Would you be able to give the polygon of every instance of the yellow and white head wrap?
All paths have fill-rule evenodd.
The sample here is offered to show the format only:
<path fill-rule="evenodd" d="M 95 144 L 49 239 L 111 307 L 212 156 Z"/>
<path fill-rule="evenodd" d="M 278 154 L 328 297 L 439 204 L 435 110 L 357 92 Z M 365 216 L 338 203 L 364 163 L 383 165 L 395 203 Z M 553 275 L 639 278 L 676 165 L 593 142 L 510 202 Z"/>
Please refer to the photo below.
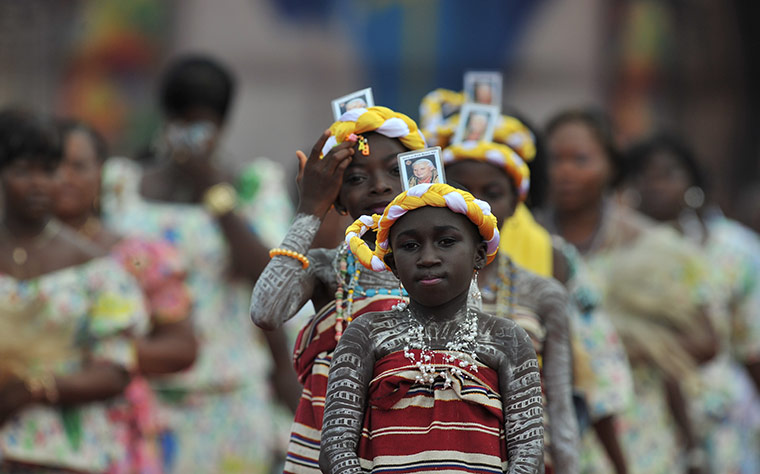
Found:
<path fill-rule="evenodd" d="M 477 226 L 480 233 L 487 245 L 487 262 L 489 263 L 494 259 L 499 247 L 499 232 L 496 218 L 492 215 L 490 205 L 483 201 L 474 198 L 470 193 L 455 188 L 447 184 L 437 183 L 433 184 L 419 184 L 400 194 L 387 206 L 382 215 L 362 216 L 347 228 L 345 240 L 355 257 L 366 267 L 375 271 L 383 271 L 388 269 L 383 260 L 386 254 L 390 252 L 390 230 L 395 221 L 410 211 L 427 206 L 436 207 L 446 207 L 452 211 L 464 215 Z M 373 252 L 361 237 L 369 229 L 377 229 L 375 250 Z"/>
<path fill-rule="evenodd" d="M 424 137 L 413 120 L 404 114 L 395 112 L 388 108 L 379 106 L 374 107 L 353 109 L 346 112 L 335 122 L 330 126 L 331 135 L 326 142 L 321 152 L 325 156 L 332 148 L 345 141 L 350 135 L 371 132 L 375 132 L 390 138 L 398 138 L 405 147 L 410 150 L 424 149 L 426 145 Z"/>
<path fill-rule="evenodd" d="M 505 115 L 501 115 L 495 127 L 494 132 L 493 141 L 499 143 L 505 144 L 511 148 L 526 162 L 530 162 L 535 158 L 536 152 L 536 143 L 535 136 L 528 127 L 515 117 Z"/>
<path fill-rule="evenodd" d="M 442 156 L 444 165 L 449 165 L 455 162 L 465 160 L 474 160 L 487 162 L 505 170 L 512 180 L 518 193 L 520 200 L 524 200 L 527 195 L 530 183 L 530 171 L 524 160 L 508 146 L 498 143 L 480 141 L 482 142 L 466 142 L 450 146 L 443 151 Z"/>
<path fill-rule="evenodd" d="M 466 101 L 465 93 L 441 88 L 428 93 L 422 100 L 420 106 L 420 126 L 429 146 L 437 146 L 446 147 L 454 133 L 458 123 L 459 117 L 458 110 Z M 456 113 L 448 116 L 444 114 L 446 106 L 457 111 Z"/>

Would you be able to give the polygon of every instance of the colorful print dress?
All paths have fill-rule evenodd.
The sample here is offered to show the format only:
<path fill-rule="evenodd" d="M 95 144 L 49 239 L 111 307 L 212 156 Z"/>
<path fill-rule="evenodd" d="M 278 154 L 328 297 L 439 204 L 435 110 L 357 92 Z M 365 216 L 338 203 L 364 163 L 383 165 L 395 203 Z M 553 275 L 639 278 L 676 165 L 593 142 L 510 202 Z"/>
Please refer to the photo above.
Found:
<path fill-rule="evenodd" d="M 84 264 L 66 268 L 29 280 L 20 281 L 8 275 L 0 274 L 0 304 L 5 308 L 39 307 L 32 317 L 24 321 L 23 325 L 39 330 L 42 337 L 67 338 L 70 349 L 40 363 L 29 370 L 50 370 L 58 374 L 72 373 L 80 369 L 86 360 L 101 360 L 115 364 L 129 371 L 135 369 L 136 360 L 132 337 L 145 333 L 148 321 L 140 288 L 131 276 L 112 258 L 98 258 Z M 118 427 L 110 421 L 123 402 L 118 398 L 111 401 L 89 403 L 75 407 L 58 408 L 36 406 L 23 410 L 0 429 L 0 459 L 26 464 L 88 472 L 104 472 L 126 456 L 125 449 L 118 439 Z"/>
<path fill-rule="evenodd" d="M 170 472 L 199 472 L 256 473 L 269 471 L 275 453 L 284 451 L 286 432 L 282 427 L 290 417 L 276 405 L 269 379 L 273 363 L 263 334 L 252 326 L 248 317 L 252 284 L 231 279 L 228 274 L 229 252 L 224 236 L 216 221 L 200 205 L 149 201 L 139 195 L 142 171 L 137 163 L 124 159 L 112 159 L 105 165 L 103 206 L 105 222 L 119 234 L 164 240 L 176 249 L 187 272 L 186 282 L 194 300 L 192 317 L 200 343 L 199 356 L 191 370 L 152 383 L 162 401 L 173 435 L 163 440 L 164 462 Z M 274 247 L 285 232 L 292 212 L 280 167 L 271 161 L 261 159 L 252 163 L 241 175 L 245 179 L 237 186 L 241 202 L 238 211 L 266 245 Z"/>

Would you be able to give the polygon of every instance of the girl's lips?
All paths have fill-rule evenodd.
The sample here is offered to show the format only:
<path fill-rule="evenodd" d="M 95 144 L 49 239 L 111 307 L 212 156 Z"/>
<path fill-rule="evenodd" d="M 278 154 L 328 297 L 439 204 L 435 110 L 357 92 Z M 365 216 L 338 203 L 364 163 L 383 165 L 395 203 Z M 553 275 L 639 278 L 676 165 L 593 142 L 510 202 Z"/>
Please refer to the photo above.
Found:
<path fill-rule="evenodd" d="M 435 285 L 439 283 L 443 280 L 441 277 L 425 277 L 427 278 L 420 279 L 419 282 L 421 285 L 430 286 Z"/>

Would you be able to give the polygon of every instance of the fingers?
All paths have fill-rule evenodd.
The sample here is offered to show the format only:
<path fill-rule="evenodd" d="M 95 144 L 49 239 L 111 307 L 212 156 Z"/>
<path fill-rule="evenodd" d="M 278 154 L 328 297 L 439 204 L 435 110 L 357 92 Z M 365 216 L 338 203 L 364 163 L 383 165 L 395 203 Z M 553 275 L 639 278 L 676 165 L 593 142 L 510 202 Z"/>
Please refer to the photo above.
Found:
<path fill-rule="evenodd" d="M 339 165 L 344 163 L 347 167 L 355 153 L 355 148 L 353 148 L 353 142 L 345 142 L 333 149 L 324 160 L 327 170 L 331 173 L 335 173 L 335 172 Z"/>
<path fill-rule="evenodd" d="M 296 156 L 299 163 L 298 174 L 297 172 L 296 183 L 300 184 L 303 178 L 304 171 L 308 158 L 302 150 L 296 150 Z"/>
<path fill-rule="evenodd" d="M 326 142 L 331 135 L 331 131 L 328 129 L 322 134 L 313 147 L 309 156 L 309 159 L 313 161 L 319 159 L 323 148 Z"/>

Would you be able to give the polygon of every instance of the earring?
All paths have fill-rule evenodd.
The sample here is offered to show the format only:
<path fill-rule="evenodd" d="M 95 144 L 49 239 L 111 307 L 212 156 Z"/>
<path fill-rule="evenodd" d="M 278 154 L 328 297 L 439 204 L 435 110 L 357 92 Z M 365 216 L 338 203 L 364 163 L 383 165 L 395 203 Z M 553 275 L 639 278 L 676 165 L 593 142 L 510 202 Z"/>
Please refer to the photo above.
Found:
<path fill-rule="evenodd" d="M 468 300 L 470 304 L 475 306 L 480 309 L 482 309 L 482 295 L 479 286 L 478 281 L 478 277 L 479 269 L 476 268 L 474 271 L 469 290 L 468 295 Z"/>
<path fill-rule="evenodd" d="M 399 279 L 399 300 L 397 304 L 393 305 L 391 309 L 397 311 L 401 312 L 405 310 L 407 306 L 407 304 L 404 299 L 403 297 L 404 293 L 403 285 Z"/>
<path fill-rule="evenodd" d="M 688 188 L 684 194 L 684 201 L 686 205 L 693 209 L 697 209 L 701 208 L 705 201 L 705 196 L 704 192 L 699 186 L 693 186 Z"/>

